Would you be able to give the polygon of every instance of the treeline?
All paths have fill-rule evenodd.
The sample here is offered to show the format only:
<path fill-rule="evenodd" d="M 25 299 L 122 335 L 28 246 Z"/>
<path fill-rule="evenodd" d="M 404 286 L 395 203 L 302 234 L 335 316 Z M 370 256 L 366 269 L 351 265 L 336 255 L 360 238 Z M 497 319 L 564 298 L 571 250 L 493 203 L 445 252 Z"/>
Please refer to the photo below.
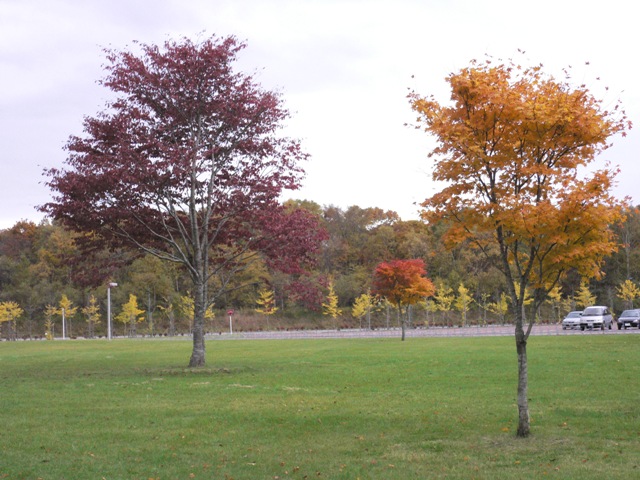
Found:
<path fill-rule="evenodd" d="M 215 303 L 208 320 L 210 332 L 277 329 L 332 328 L 383 328 L 398 325 L 397 313 L 388 305 L 380 302 L 367 312 L 358 307 L 358 299 L 369 292 L 374 269 L 378 263 L 395 259 L 422 258 L 426 264 L 428 275 L 437 287 L 435 295 L 412 308 L 409 321 L 415 326 L 429 326 L 502 323 L 509 321 L 509 303 L 505 293 L 503 276 L 495 263 L 467 246 L 448 250 L 443 241 L 444 225 L 428 225 L 420 221 L 402 221 L 395 212 L 374 208 L 322 206 L 310 201 L 295 201 L 319 217 L 328 234 L 314 270 L 305 276 L 292 276 L 272 271 L 263 263 L 253 264 L 232 280 L 226 294 Z M 114 335 L 173 335 L 189 333 L 193 306 L 189 304 L 188 280 L 184 272 L 174 265 L 133 250 L 90 249 L 90 239 L 71 232 L 57 223 L 20 221 L 10 228 L 0 231 L 0 323 L 3 338 L 62 337 L 62 309 L 65 316 L 65 337 L 106 336 L 107 285 L 117 283 L 110 291 Z M 635 295 L 634 280 L 640 278 L 640 215 L 637 209 L 630 209 L 623 224 L 614 226 L 621 245 L 619 251 L 606 260 L 600 277 L 585 281 L 576 275 L 568 275 L 539 312 L 528 312 L 542 322 L 558 322 L 567 311 L 581 308 L 588 302 L 607 305 L 618 312 L 631 306 Z M 338 300 L 330 316 L 324 308 L 329 295 Z M 274 304 L 265 309 L 265 297 Z"/>

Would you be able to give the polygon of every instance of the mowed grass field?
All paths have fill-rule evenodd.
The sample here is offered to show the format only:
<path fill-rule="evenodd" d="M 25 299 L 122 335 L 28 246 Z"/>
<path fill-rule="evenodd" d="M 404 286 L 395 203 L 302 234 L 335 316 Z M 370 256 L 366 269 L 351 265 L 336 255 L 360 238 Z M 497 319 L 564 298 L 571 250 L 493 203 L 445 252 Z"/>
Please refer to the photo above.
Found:
<path fill-rule="evenodd" d="M 330 479 L 529 479 L 533 478 L 618 479 L 640 478 L 640 335 L 605 335 L 532 337 L 528 345 L 532 434 L 528 439 L 516 439 L 516 358 L 513 338 L 470 338 L 374 339 L 209 341 L 207 369 L 186 370 L 191 344 L 186 340 L 115 340 L 0 343 L 0 479 Z"/>

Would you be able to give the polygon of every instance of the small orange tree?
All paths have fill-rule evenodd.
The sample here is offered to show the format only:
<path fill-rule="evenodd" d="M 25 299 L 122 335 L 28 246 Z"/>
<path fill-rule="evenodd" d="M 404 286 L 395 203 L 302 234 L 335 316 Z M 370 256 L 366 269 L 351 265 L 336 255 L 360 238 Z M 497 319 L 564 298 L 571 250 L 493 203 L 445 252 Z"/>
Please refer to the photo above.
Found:
<path fill-rule="evenodd" d="M 435 288 L 433 284 L 426 276 L 424 261 L 420 259 L 412 259 L 408 260 L 396 260 L 389 262 L 382 262 L 375 269 L 372 293 L 384 297 L 399 310 L 401 320 L 402 342 L 406 339 L 407 307 L 425 299 L 435 293 Z"/>
<path fill-rule="evenodd" d="M 518 436 L 527 436 L 530 432 L 527 391 L 528 383 L 526 344 L 534 322 L 525 320 L 525 294 L 530 288 L 534 301 L 534 312 L 562 277 L 571 269 L 586 278 L 599 276 L 602 259 L 617 248 L 610 226 L 621 219 L 621 204 L 610 193 L 616 170 L 610 166 L 581 175 L 600 153 L 609 147 L 609 137 L 623 133 L 631 126 L 618 103 L 609 111 L 584 86 L 574 87 L 566 80 L 558 81 L 542 72 L 541 66 L 523 68 L 512 61 L 494 65 L 488 58 L 484 63 L 476 62 L 446 78 L 451 87 L 451 103 L 442 105 L 432 97 L 423 97 L 412 91 L 409 97 L 413 110 L 418 113 L 418 126 L 436 137 L 438 144 L 430 155 L 434 162 L 433 179 L 445 183 L 444 188 L 424 202 L 424 219 L 449 225 L 445 240 L 451 246 L 467 242 L 482 252 L 502 270 L 515 319 L 515 337 L 518 360 Z"/>

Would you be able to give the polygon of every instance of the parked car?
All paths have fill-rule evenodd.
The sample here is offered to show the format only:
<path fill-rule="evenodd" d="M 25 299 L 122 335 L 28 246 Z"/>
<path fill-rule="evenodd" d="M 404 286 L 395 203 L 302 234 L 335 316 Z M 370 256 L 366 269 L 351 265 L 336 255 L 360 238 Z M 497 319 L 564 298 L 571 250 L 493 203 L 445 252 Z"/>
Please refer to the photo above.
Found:
<path fill-rule="evenodd" d="M 631 310 L 624 310 L 617 320 L 617 327 L 619 330 L 623 328 L 626 330 L 627 326 L 632 327 L 636 327 L 640 328 L 640 309 L 635 309 Z"/>
<path fill-rule="evenodd" d="M 609 308 L 605 306 L 590 306 L 584 310 L 580 319 L 580 326 L 581 330 L 597 328 L 604 330 L 605 328 L 612 329 L 613 317 L 609 310 Z"/>
<path fill-rule="evenodd" d="M 580 327 L 580 320 L 582 315 L 582 311 L 570 311 L 562 321 L 562 326 L 563 330 L 566 329 L 572 329 L 576 328 L 576 329 Z"/>

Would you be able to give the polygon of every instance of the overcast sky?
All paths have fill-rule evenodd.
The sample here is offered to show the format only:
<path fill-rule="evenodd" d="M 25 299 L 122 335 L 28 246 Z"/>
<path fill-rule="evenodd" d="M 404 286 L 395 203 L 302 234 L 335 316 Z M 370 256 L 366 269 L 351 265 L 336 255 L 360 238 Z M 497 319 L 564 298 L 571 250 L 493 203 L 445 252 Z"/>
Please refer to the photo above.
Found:
<path fill-rule="evenodd" d="M 403 126 L 414 117 L 405 98 L 409 87 L 444 101 L 450 97 L 444 77 L 486 54 L 501 58 L 516 57 L 520 48 L 531 63 L 543 63 L 547 72 L 560 76 L 561 68 L 572 65 L 576 74 L 610 103 L 619 98 L 637 127 L 603 156 L 621 168 L 616 196 L 631 196 L 634 204 L 640 204 L 640 133 L 640 83 L 638 18 L 632 0 L 539 0 L 531 3 L 514 0 L 340 0 L 0 0 L 0 228 L 8 228 L 20 219 L 42 220 L 35 207 L 51 199 L 42 175 L 43 168 L 63 165 L 65 140 L 72 134 L 81 134 L 83 115 L 94 115 L 104 107 L 107 92 L 95 82 L 103 77 L 103 47 L 122 49 L 136 41 L 159 44 L 170 38 L 233 34 L 247 42 L 239 67 L 249 73 L 255 71 L 262 86 L 280 91 L 293 117 L 288 123 L 287 134 L 300 138 L 313 159 L 306 166 L 307 176 L 304 187 L 291 196 L 325 205 L 375 207 L 396 211 L 405 219 L 418 218 L 415 204 L 435 193 L 426 156 L 434 142 L 425 134 Z M 596 76 L 610 88 L 606 94 Z"/>

